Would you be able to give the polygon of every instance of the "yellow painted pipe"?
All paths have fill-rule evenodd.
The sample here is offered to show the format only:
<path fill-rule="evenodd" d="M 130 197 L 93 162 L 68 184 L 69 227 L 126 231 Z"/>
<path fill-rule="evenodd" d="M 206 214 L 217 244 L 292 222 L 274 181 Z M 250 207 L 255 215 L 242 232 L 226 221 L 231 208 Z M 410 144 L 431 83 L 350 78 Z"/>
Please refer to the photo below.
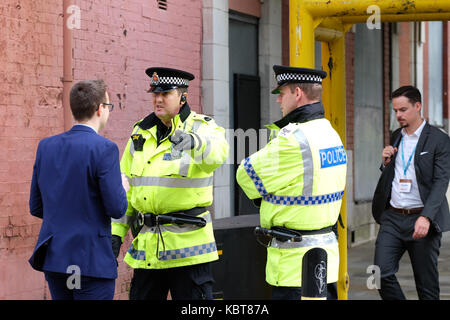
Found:
<path fill-rule="evenodd" d="M 427 13 L 450 12 L 450 1 L 446 0 L 303 0 L 303 7 L 314 17 L 330 17 L 359 16 L 367 14 L 367 8 L 372 5 L 377 5 L 380 9 L 382 14 L 400 14 L 423 13 Z"/>
<path fill-rule="evenodd" d="M 439 12 L 435 13 L 401 14 L 380 14 L 380 22 L 396 22 L 419 21 L 445 21 L 450 20 L 450 12 Z M 364 23 L 368 21 L 369 15 L 365 16 L 347 16 L 340 18 L 343 23 L 348 23 L 352 24 L 359 23 Z"/>
<path fill-rule="evenodd" d="M 314 22 L 311 15 L 306 11 L 303 5 L 303 0 L 289 0 L 289 26 L 290 48 L 290 65 L 296 67 L 301 67 L 314 68 Z"/>
<path fill-rule="evenodd" d="M 330 121 L 339 134 L 345 147 L 345 137 L 346 133 L 345 128 L 345 99 L 346 95 L 345 86 L 345 37 L 341 36 L 327 45 L 322 50 L 322 64 L 328 75 L 324 82 L 324 94 L 323 101 L 325 108 L 325 115 Z M 314 43 L 315 39 L 314 33 L 315 29 L 322 21 L 313 18 L 304 5 L 305 0 L 289 0 L 290 62 L 290 66 L 314 68 Z M 339 237 L 339 250 L 340 258 L 338 288 L 338 297 L 343 300 L 347 299 L 348 285 L 349 282 L 347 270 L 347 242 L 346 219 L 346 195 L 344 194 L 341 211 L 341 217 L 344 222 L 344 228 L 338 227 Z M 323 24 L 332 28 L 339 28 L 344 35 L 349 27 L 338 20 L 330 20 Z M 332 63 L 328 64 L 330 56 L 332 59 Z"/>
<path fill-rule="evenodd" d="M 380 22 L 413 21 L 427 21 L 450 20 L 450 0 L 289 0 L 290 66 L 314 68 L 314 44 L 315 36 L 320 40 L 325 41 L 322 45 L 322 67 L 329 74 L 323 83 L 323 102 L 325 109 L 325 116 L 337 131 L 346 147 L 346 115 L 345 108 L 346 104 L 345 65 L 345 34 L 354 23 L 366 22 L 372 12 L 366 12 L 370 5 L 377 5 L 380 10 Z M 346 194 L 344 194 L 341 211 L 341 217 L 344 223 L 344 229 L 339 225 L 338 229 L 339 235 L 339 250 L 340 258 L 338 288 L 338 298 L 344 300 L 348 298 L 349 278 L 347 271 L 347 221 Z"/>
<path fill-rule="evenodd" d="M 322 102 L 325 108 L 325 115 L 339 135 L 345 148 L 346 146 L 346 101 L 345 68 L 345 37 L 341 37 L 333 41 L 322 43 L 322 66 L 328 75 L 323 82 L 323 97 Z M 345 227 L 343 229 L 338 222 L 339 244 L 339 276 L 337 285 L 338 291 L 338 298 L 345 301 L 348 297 L 349 278 L 347 270 L 347 218 L 346 193 L 344 193 L 340 214 Z"/>

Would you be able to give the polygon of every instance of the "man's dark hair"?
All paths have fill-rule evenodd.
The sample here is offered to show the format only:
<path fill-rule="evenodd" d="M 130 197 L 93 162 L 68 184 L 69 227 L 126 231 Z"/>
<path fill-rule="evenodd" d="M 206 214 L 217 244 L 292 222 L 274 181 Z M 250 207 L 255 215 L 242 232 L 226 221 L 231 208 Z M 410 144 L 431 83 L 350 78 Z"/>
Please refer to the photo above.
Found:
<path fill-rule="evenodd" d="M 71 110 L 75 120 L 80 121 L 91 119 L 100 103 L 104 102 L 107 86 L 103 80 L 87 80 L 76 83 L 72 88 L 70 94 L 70 104 Z"/>
<path fill-rule="evenodd" d="M 414 105 L 417 102 L 421 103 L 421 93 L 416 87 L 408 85 L 410 86 L 403 86 L 395 90 L 391 95 L 391 99 L 393 99 L 402 96 L 408 98 L 409 102 Z"/>

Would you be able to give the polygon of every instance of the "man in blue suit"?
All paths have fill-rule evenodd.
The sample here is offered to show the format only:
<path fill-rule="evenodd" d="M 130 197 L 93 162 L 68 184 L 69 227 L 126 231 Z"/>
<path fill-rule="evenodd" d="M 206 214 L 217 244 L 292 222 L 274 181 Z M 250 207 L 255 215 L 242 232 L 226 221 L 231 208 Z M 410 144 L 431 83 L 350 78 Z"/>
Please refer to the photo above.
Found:
<path fill-rule="evenodd" d="M 113 105 L 109 103 L 109 98 L 104 80 L 80 81 L 74 85 L 70 93 L 70 107 L 77 123 L 68 131 L 55 136 L 43 139 L 38 146 L 32 179 L 29 206 L 32 215 L 43 219 L 38 241 L 32 256 L 29 261 L 34 269 L 44 272 L 53 299 L 69 300 L 74 299 L 112 299 L 114 295 L 115 280 L 117 276 L 117 264 L 112 250 L 111 239 L 111 217 L 117 219 L 123 216 L 127 208 L 126 190 L 127 186 L 125 180 L 121 178 L 118 147 L 115 143 L 97 134 L 106 124 Z"/>

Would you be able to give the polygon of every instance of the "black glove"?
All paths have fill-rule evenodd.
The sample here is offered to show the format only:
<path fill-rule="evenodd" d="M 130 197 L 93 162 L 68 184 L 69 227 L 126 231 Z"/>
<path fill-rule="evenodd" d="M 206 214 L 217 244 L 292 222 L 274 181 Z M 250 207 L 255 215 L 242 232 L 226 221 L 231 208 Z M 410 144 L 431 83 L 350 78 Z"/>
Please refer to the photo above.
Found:
<path fill-rule="evenodd" d="M 117 259 L 118 256 L 120 252 L 121 244 L 122 244 L 121 237 L 116 235 L 112 235 L 112 247 L 113 253 L 116 259 Z"/>

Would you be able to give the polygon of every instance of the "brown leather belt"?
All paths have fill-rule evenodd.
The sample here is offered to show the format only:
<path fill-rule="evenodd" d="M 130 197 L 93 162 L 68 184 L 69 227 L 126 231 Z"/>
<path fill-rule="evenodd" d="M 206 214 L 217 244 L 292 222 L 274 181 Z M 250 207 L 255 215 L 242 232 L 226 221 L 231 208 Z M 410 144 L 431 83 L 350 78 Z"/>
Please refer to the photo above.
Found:
<path fill-rule="evenodd" d="M 406 209 L 396 208 L 392 206 L 390 206 L 390 210 L 391 209 L 396 212 L 399 213 L 407 215 L 408 214 L 415 214 L 420 213 L 423 209 L 423 207 L 415 208 Z"/>

